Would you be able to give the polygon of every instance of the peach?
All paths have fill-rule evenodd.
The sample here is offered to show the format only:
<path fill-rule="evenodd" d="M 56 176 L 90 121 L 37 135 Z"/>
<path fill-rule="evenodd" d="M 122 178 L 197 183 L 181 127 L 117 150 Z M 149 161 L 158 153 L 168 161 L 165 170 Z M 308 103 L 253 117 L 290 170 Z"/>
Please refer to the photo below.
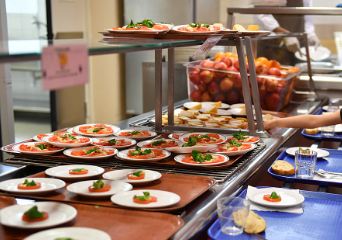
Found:
<path fill-rule="evenodd" d="M 232 89 L 234 84 L 234 82 L 228 78 L 223 78 L 225 79 L 222 79 L 219 86 L 220 86 L 221 91 L 226 92 Z"/>
<path fill-rule="evenodd" d="M 206 82 L 204 83 L 208 84 L 213 80 L 214 74 L 212 71 L 206 70 L 202 70 L 200 73 L 199 78 L 200 76 L 201 81 Z"/>

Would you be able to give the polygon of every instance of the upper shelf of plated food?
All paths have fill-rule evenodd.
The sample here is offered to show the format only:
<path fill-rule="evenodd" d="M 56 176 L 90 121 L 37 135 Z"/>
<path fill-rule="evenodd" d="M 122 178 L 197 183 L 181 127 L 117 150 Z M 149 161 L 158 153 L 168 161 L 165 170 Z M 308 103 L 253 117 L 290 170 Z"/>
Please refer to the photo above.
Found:
<path fill-rule="evenodd" d="M 157 23 L 150 19 L 146 19 L 135 23 L 131 20 L 129 24 L 122 27 L 116 27 L 109 29 L 105 29 L 107 31 L 101 32 L 106 40 L 122 37 L 128 38 L 165 39 L 195 39 L 202 40 L 208 37 L 215 35 L 221 35 L 225 38 L 230 38 L 240 36 L 260 36 L 267 35 L 271 32 L 260 30 L 258 25 L 250 25 L 246 28 L 239 24 L 235 24 L 232 29 L 227 29 L 220 23 L 206 24 L 208 23 L 191 23 L 183 25 L 179 25 L 175 26 L 173 24 L 163 23 Z"/>

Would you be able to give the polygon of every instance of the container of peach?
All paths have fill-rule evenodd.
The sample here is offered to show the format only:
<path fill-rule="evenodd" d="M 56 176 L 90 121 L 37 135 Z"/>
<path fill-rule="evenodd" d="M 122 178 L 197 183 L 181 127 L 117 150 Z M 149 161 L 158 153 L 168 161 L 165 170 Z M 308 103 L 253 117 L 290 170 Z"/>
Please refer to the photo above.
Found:
<path fill-rule="evenodd" d="M 188 87 L 188 94 L 190 99 L 197 102 L 214 101 L 220 101 L 229 104 L 233 104 L 243 102 L 242 85 L 239 69 L 239 62 L 236 54 L 229 52 L 218 52 L 213 59 L 200 60 L 192 62 L 186 64 L 187 69 Z M 255 62 L 261 105 L 264 110 L 279 111 L 288 104 L 291 98 L 293 87 L 295 82 L 298 78 L 300 72 L 297 67 L 283 66 L 278 62 L 274 60 L 269 60 L 263 57 L 258 57 Z M 248 72 L 248 63 L 246 63 L 247 69 Z"/>

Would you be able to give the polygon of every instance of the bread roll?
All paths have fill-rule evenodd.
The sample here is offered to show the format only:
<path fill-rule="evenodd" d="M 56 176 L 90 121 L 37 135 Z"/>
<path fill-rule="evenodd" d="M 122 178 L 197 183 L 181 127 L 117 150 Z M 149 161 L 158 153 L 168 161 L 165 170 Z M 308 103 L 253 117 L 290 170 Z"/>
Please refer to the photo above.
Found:
<path fill-rule="evenodd" d="M 295 168 L 289 163 L 285 161 L 281 160 L 277 160 L 272 164 L 271 168 L 274 173 L 276 173 L 280 175 L 291 175 L 295 174 Z"/>
<path fill-rule="evenodd" d="M 236 225 L 240 226 L 244 225 L 244 230 L 246 233 L 253 234 L 257 234 L 262 232 L 265 231 L 266 227 L 266 223 L 264 219 L 253 211 L 249 211 L 249 213 L 247 213 L 245 209 L 241 209 L 233 213 L 233 218 Z M 242 222 L 245 220 L 247 214 L 248 216 L 245 222 L 246 223 Z"/>
<path fill-rule="evenodd" d="M 318 128 L 314 128 L 312 129 L 305 129 L 305 133 L 312 135 L 314 135 L 318 133 L 319 131 L 319 129 Z"/>

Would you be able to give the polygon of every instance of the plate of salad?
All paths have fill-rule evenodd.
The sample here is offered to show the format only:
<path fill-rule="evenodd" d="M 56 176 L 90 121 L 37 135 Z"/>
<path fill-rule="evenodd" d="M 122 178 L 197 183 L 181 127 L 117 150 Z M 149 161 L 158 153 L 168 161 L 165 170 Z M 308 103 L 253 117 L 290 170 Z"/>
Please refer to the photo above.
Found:
<path fill-rule="evenodd" d="M 87 124 L 79 125 L 73 128 L 73 130 L 76 134 L 93 137 L 104 137 L 112 135 L 120 130 L 120 128 L 116 126 L 108 124 L 96 123 L 92 124 Z"/>
<path fill-rule="evenodd" d="M 175 156 L 174 160 L 179 163 L 187 165 L 198 166 L 209 166 L 220 165 L 230 160 L 229 159 L 228 157 L 222 154 L 208 153 L 202 153 L 198 151 L 194 150 L 193 150 L 191 154 L 183 154 Z"/>
<path fill-rule="evenodd" d="M 171 29 L 175 32 L 189 34 L 195 34 L 214 33 L 218 33 L 225 29 L 223 25 L 224 24 L 218 23 L 211 24 L 203 23 L 188 23 L 190 24 L 182 25 L 175 26 Z"/>
<path fill-rule="evenodd" d="M 109 32 L 118 33 L 140 33 L 155 34 L 163 32 L 167 32 L 171 29 L 173 25 L 169 24 L 159 23 L 157 23 L 150 19 L 142 19 L 144 20 L 137 22 L 133 22 L 135 21 L 131 20 L 130 23 L 122 27 L 117 27 L 109 29 L 108 30 Z"/>
<path fill-rule="evenodd" d="M 228 156 L 233 156 L 242 155 L 248 152 L 254 150 L 252 149 L 256 148 L 256 144 L 250 143 L 242 143 L 237 140 L 233 138 L 224 143 L 224 144 L 217 145 L 216 148 L 212 149 L 211 152 L 219 153 L 224 154 Z"/>
<path fill-rule="evenodd" d="M 26 154 L 42 155 L 48 155 L 56 153 L 64 150 L 64 148 L 62 147 L 58 147 L 48 143 L 44 142 L 24 142 L 26 143 L 22 143 L 14 145 L 13 148 L 14 151 Z"/>
<path fill-rule="evenodd" d="M 115 155 L 118 151 L 117 149 L 110 147 L 91 146 L 89 147 L 73 148 L 64 150 L 63 153 L 67 156 L 74 158 L 85 159 L 98 159 L 107 158 Z"/>
<path fill-rule="evenodd" d="M 228 136 L 228 141 L 232 139 L 236 139 L 238 141 L 242 143 L 254 143 L 254 144 L 259 142 L 260 141 L 260 137 L 256 136 L 249 136 L 247 133 L 243 132 L 240 131 L 240 132 L 233 133 L 231 136 Z"/>
<path fill-rule="evenodd" d="M 137 142 L 133 139 L 121 137 L 107 137 L 105 138 L 93 138 L 92 141 L 92 145 L 107 147 L 113 147 L 119 149 L 131 147 L 135 145 L 136 143 Z"/>
<path fill-rule="evenodd" d="M 134 161 L 141 161 L 139 162 L 146 161 L 158 161 L 166 158 L 170 156 L 172 154 L 171 153 L 165 150 L 153 148 L 144 148 L 136 147 L 136 148 L 124 150 L 119 152 L 117 155 L 117 157 L 123 160 Z"/>

